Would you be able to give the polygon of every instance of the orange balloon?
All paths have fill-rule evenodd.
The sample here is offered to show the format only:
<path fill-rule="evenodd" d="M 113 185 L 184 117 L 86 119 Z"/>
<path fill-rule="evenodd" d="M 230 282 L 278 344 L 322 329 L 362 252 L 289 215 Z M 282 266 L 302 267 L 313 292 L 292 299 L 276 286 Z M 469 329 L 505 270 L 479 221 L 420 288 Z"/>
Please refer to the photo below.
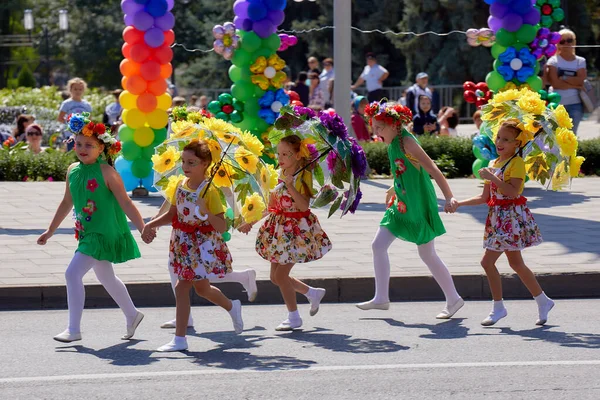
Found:
<path fill-rule="evenodd" d="M 168 30 L 170 31 L 164 31 L 163 34 L 164 32 L 165 43 L 169 46 L 170 46 L 174 43 L 175 39 L 175 35 L 173 30 Z"/>
<path fill-rule="evenodd" d="M 154 81 L 148 82 L 147 85 L 147 89 L 149 93 L 151 93 L 156 96 L 160 96 L 161 95 L 167 91 L 167 84 L 165 80 L 161 78 Z"/>
<path fill-rule="evenodd" d="M 134 62 L 128 59 L 124 59 L 121 63 L 120 66 L 120 70 L 122 75 L 125 76 L 129 76 L 136 75 L 140 73 L 140 68 L 141 68 L 140 64 Z"/>
<path fill-rule="evenodd" d="M 122 47 L 122 52 L 123 56 L 127 59 L 131 59 L 131 55 L 132 45 L 126 42 L 125 42 Z"/>
<path fill-rule="evenodd" d="M 160 64 L 155 61 L 150 60 L 140 65 L 140 70 L 141 76 L 148 81 L 152 81 L 160 78 L 160 74 L 161 70 L 160 68 Z"/>
<path fill-rule="evenodd" d="M 122 89 L 125 90 L 127 90 L 127 84 L 128 78 L 124 76 L 123 76 L 121 80 Z"/>
<path fill-rule="evenodd" d="M 129 26 L 124 29 L 123 34 L 123 38 L 126 42 L 130 44 L 134 44 L 139 43 L 144 41 L 144 34 L 145 32 L 137 30 L 134 26 Z"/>
<path fill-rule="evenodd" d="M 156 109 L 157 105 L 157 97 L 147 92 L 140 95 L 137 99 L 137 108 L 144 113 L 150 113 Z"/>
<path fill-rule="evenodd" d="M 126 90 L 135 95 L 140 95 L 145 92 L 148 86 L 147 82 L 140 76 L 138 75 L 131 75 L 127 81 L 127 85 Z"/>
<path fill-rule="evenodd" d="M 160 65 L 160 77 L 166 79 L 167 79 L 171 76 L 173 71 L 171 63 L 166 64 Z"/>
<path fill-rule="evenodd" d="M 166 64 L 170 62 L 173 58 L 173 51 L 170 46 L 165 43 L 161 46 L 154 50 L 153 54 L 153 58 L 160 64 Z"/>

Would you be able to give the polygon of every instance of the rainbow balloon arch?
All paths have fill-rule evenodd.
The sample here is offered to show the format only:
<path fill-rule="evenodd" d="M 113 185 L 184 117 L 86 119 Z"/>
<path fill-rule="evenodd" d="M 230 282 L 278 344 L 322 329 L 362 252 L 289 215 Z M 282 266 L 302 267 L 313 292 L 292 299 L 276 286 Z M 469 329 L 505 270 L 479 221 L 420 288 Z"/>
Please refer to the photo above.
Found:
<path fill-rule="evenodd" d="M 123 109 L 122 119 L 124 124 L 119 128 L 119 137 L 123 146 L 121 154 L 114 164 L 123 179 L 127 192 L 142 186 L 151 191 L 157 191 L 152 185 L 153 175 L 151 158 L 155 147 L 166 139 L 169 116 L 167 110 L 172 106 L 172 98 L 167 92 L 167 80 L 173 73 L 171 62 L 173 55 L 172 46 L 175 40 L 173 29 L 176 20 L 171 12 L 175 0 L 123 0 L 121 4 L 125 25 L 122 52 L 124 59 L 120 64 L 123 92 L 119 98 Z M 232 82 L 231 93 L 224 93 L 208 104 L 208 109 L 215 117 L 231 123 L 239 128 L 250 132 L 267 144 L 269 130 L 282 107 L 290 103 L 290 98 L 282 89 L 287 77 L 283 70 L 286 64 L 276 53 L 297 44 L 297 39 L 293 36 L 275 33 L 285 17 L 286 0 L 236 0 L 233 6 L 235 17 L 234 21 L 215 26 L 212 32 L 215 39 L 213 46 L 216 53 L 231 61 L 229 76 Z M 272 159 L 273 153 L 267 153 L 265 158 Z"/>
<path fill-rule="evenodd" d="M 560 0 L 484 0 L 490 7 L 490 15 L 488 19 L 488 28 L 478 29 L 468 29 L 467 40 L 472 47 L 481 46 L 490 47 L 494 59 L 493 70 L 487 74 L 485 81 L 477 83 L 467 82 L 463 85 L 465 100 L 479 107 L 484 105 L 497 93 L 505 90 L 525 87 L 540 94 L 542 99 L 546 101 L 548 107 L 556 108 L 560 101 L 560 95 L 556 93 L 547 93 L 543 88 L 543 82 L 539 76 L 541 60 L 549 58 L 557 52 L 556 44 L 560 41 L 560 33 L 551 31 L 552 25 L 564 19 L 564 12 L 560 7 Z M 479 179 L 478 170 L 487 166 L 489 161 L 497 157 L 492 133 L 483 127 L 482 132 L 473 140 L 473 152 L 476 158 L 472 166 L 473 174 Z"/>

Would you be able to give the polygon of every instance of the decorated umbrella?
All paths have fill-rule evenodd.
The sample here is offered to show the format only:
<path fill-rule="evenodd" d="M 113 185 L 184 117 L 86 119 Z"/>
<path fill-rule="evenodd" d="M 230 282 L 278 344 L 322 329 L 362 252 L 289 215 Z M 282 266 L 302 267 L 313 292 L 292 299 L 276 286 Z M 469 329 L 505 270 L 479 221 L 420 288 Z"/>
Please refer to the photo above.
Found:
<path fill-rule="evenodd" d="M 578 143 L 575 135 L 572 130 L 572 121 L 564 107 L 560 105 L 554 109 L 548 108 L 539 94 L 525 88 L 519 90 L 513 89 L 497 93 L 490 102 L 482 107 L 482 117 L 483 123 L 481 131 L 494 139 L 503 121 L 510 119 L 518 120 L 522 132 L 519 138 L 522 148 L 514 157 L 520 154 L 524 159 L 528 178 L 541 183 L 546 189 L 559 190 L 569 187 L 571 178 L 578 176 L 580 167 L 585 158 L 576 155 Z"/>
<path fill-rule="evenodd" d="M 275 127 L 269 135 L 269 140 L 275 147 L 284 137 L 295 134 L 299 136 L 307 146 L 308 152 L 307 157 L 308 163 L 293 175 L 295 176 L 306 170 L 310 170 L 320 189 L 310 205 L 315 208 L 325 207 L 330 204 L 329 217 L 340 208 L 343 216 L 349 212 L 354 213 L 362 196 L 360 189 L 360 179 L 365 174 L 367 163 L 365 154 L 360 145 L 348 135 L 347 129 L 340 116 L 333 112 L 322 112 L 318 115 L 308 108 L 295 106 L 281 108 L 281 115 L 275 123 Z"/>
<path fill-rule="evenodd" d="M 252 223 L 262 218 L 262 214 L 268 203 L 270 190 L 277 184 L 277 173 L 273 167 L 264 163 L 260 158 L 264 147 L 257 138 L 248 132 L 244 132 L 224 121 L 217 118 L 205 118 L 197 123 L 186 121 L 179 121 L 172 124 L 173 135 L 155 149 L 153 158 L 155 174 L 154 185 L 166 199 L 171 198 L 180 181 L 184 178 L 181 167 L 181 153 L 184 147 L 193 140 L 205 140 L 211 150 L 212 160 L 206 181 L 200 192 L 203 197 L 211 184 L 220 190 L 222 203 L 228 203 L 230 207 L 226 213 L 229 227 L 237 228 L 243 223 Z M 205 216 L 197 215 L 201 220 Z"/>

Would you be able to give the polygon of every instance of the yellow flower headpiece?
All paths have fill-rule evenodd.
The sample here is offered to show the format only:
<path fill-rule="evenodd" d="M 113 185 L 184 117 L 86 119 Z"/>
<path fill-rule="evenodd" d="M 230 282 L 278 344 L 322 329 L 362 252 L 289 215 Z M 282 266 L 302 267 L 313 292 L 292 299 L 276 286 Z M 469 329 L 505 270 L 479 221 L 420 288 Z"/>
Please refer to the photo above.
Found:
<path fill-rule="evenodd" d="M 311 153 L 309 148 L 308 147 L 309 144 L 314 144 L 317 142 L 312 138 L 306 138 L 301 141 L 299 153 L 301 157 L 306 158 L 310 158 Z"/>

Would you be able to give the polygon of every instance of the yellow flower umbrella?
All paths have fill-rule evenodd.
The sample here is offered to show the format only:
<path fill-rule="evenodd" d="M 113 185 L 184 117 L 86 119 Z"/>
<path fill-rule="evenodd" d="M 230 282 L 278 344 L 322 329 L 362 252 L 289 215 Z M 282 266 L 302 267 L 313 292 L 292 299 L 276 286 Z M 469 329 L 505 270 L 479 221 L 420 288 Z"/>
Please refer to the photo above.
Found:
<path fill-rule="evenodd" d="M 540 182 L 546 189 L 560 190 L 570 186 L 570 178 L 578 175 L 584 157 L 577 157 L 577 138 L 571 130 L 572 122 L 563 106 L 559 106 L 554 110 L 547 108 L 540 95 L 526 88 L 509 90 L 496 94 L 490 102 L 482 107 L 482 123 L 481 132 L 494 140 L 501 125 L 505 120 L 516 119 L 522 132 L 517 139 L 521 142 L 521 149 L 514 157 L 521 155 L 525 162 L 527 175 L 530 179 Z"/>
<path fill-rule="evenodd" d="M 184 123 L 172 124 L 172 136 L 155 148 L 154 163 L 154 186 L 171 202 L 177 185 L 184 178 L 181 166 L 181 153 L 186 145 L 195 140 L 205 140 L 211 152 L 212 162 L 207 171 L 206 183 L 200 193 L 203 197 L 211 184 L 219 190 L 223 204 L 231 207 L 226 214 L 229 225 L 236 228 L 244 222 L 251 223 L 260 219 L 269 199 L 270 188 L 273 180 L 272 168 L 261 160 L 263 145 L 250 132 L 244 132 L 224 121 L 214 118 L 206 118 L 196 123 Z"/>

